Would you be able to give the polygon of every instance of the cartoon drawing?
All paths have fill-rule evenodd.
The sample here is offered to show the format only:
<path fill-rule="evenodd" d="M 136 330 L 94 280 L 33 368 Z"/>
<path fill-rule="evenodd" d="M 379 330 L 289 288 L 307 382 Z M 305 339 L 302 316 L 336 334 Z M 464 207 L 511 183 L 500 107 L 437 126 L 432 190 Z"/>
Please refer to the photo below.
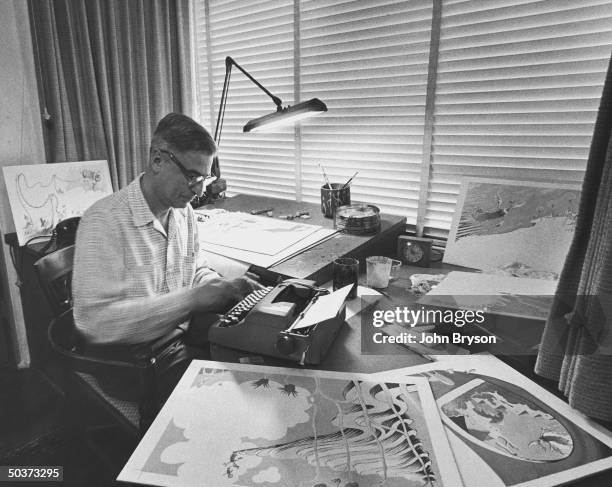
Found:
<path fill-rule="evenodd" d="M 375 385 L 365 392 L 362 384 L 351 382 L 344 388 L 342 400 L 326 399 L 333 402 L 339 413 L 331 422 L 342 428 L 320 436 L 315 434 L 286 443 L 263 447 L 248 448 L 232 452 L 230 459 L 233 475 L 239 466 L 236 460 L 252 455 L 279 458 L 303 458 L 310 464 L 317 464 L 327 466 L 337 471 L 357 472 L 362 475 L 378 475 L 385 480 L 392 478 L 421 477 L 421 483 L 416 485 L 436 485 L 436 479 L 429 456 L 412 424 L 415 422 L 409 417 L 407 404 L 402 397 L 404 392 L 400 386 L 390 388 L 385 384 Z M 367 399 L 373 395 L 375 406 Z M 291 391 L 295 392 L 295 385 L 289 384 Z M 358 453 L 351 460 L 351 451 Z M 284 388 L 280 392 L 289 395 Z"/>
<path fill-rule="evenodd" d="M 465 485 L 477 484 L 492 487 L 545 487 L 563 484 L 612 467 L 612 434 L 603 428 L 595 426 L 560 399 L 552 395 L 493 356 L 470 356 L 466 357 L 448 357 L 439 362 L 402 369 L 396 376 L 407 374 L 427 377 L 445 424 Z M 383 377 L 389 373 L 379 373 L 376 377 Z"/>
<path fill-rule="evenodd" d="M 380 485 L 389 487 L 406 486 L 425 487 L 461 485 L 461 481 L 427 382 L 420 378 L 394 382 L 372 381 L 365 375 L 353 375 L 331 372 L 259 367 L 255 370 L 232 364 L 219 364 L 219 368 L 211 367 L 212 362 L 194 361 L 120 476 L 120 480 L 131 480 L 159 485 L 197 485 L 221 487 L 227 485 L 287 485 L 339 487 Z M 165 432 L 176 430 L 174 424 L 182 429 L 181 439 Z M 180 465 L 174 472 L 171 465 Z"/>
<path fill-rule="evenodd" d="M 463 180 L 444 256 L 444 262 L 488 271 L 498 269 L 511 263 L 531 267 L 533 271 L 559 273 L 572 238 L 577 216 L 580 191 L 579 187 L 530 182 L 489 180 L 481 178 Z"/>
<path fill-rule="evenodd" d="M 73 216 L 80 216 L 95 201 L 113 192 L 107 161 L 85 161 L 79 162 L 17 166 L 8 166 L 3 168 L 11 208 L 20 245 L 24 245 L 30 238 L 49 235 L 60 221 Z"/>
<path fill-rule="evenodd" d="M 471 441 L 500 454 L 532 462 L 556 461 L 569 456 L 573 449 L 573 441 L 567 430 L 552 414 L 545 412 L 528 399 L 519 396 L 501 383 L 494 384 L 481 379 L 473 379 L 461 388 L 462 393 L 454 398 L 456 392 L 440 397 L 439 403 L 444 414 L 450 420 L 449 425 Z M 556 440 L 555 448 L 544 448 Z M 543 448 L 532 448 L 535 444 Z M 556 444 L 564 446 L 557 449 Z"/>

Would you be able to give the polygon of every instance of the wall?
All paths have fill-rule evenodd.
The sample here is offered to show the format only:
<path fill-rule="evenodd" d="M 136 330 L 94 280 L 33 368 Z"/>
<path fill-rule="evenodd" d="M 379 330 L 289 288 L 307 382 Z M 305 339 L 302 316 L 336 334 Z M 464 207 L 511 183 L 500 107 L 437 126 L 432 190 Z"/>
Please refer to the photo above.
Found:
<path fill-rule="evenodd" d="M 35 79 L 34 62 L 26 0 L 0 0 L 0 94 L 0 166 L 37 163 L 45 163 L 43 138 L 37 89 Z M 10 260 L 9 249 L 4 240 L 4 234 L 14 232 L 13 224 L 2 172 L 0 170 L 0 236 L 2 240 L 0 256 L 0 277 L 4 294 L 1 298 L 0 322 L 7 322 L 9 326 L 8 338 L 15 354 L 16 364 L 20 367 L 28 367 L 29 359 L 23 314 L 15 270 Z"/>

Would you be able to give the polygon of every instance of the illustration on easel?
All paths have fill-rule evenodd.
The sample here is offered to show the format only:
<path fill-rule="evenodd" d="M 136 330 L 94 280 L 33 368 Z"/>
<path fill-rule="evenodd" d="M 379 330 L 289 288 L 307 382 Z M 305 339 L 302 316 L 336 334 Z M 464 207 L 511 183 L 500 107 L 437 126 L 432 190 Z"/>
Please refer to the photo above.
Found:
<path fill-rule="evenodd" d="M 107 160 L 45 164 L 10 166 L 3 167 L 4 177 L 16 231 L 20 245 L 24 245 L 34 237 L 50 235 L 55 226 L 61 221 L 67 218 L 82 215 L 87 208 L 96 201 L 113 192 Z"/>
<path fill-rule="evenodd" d="M 576 223 L 580 198 L 580 188 L 576 185 L 539 182 L 493 180 L 484 178 L 466 178 L 462 182 L 443 262 L 488 271 L 506 269 L 518 277 L 541 278 L 555 278 L 560 272 L 570 245 Z"/>
<path fill-rule="evenodd" d="M 392 383 L 369 379 L 364 375 L 259 367 L 255 371 L 241 365 L 194 361 L 119 476 L 119 480 L 157 485 L 191 485 L 214 486 L 235 485 L 327 487 L 390 486 L 459 486 L 461 481 L 427 382 L 421 378 L 412 378 Z"/>

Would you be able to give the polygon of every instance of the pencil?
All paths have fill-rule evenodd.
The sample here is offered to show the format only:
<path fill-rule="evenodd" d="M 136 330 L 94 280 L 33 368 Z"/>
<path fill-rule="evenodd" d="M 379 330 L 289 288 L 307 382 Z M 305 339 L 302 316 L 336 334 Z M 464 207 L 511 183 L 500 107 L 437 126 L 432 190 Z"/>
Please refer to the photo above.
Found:
<path fill-rule="evenodd" d="M 322 171 L 325 182 L 328 188 L 329 189 L 331 190 L 332 188 L 330 184 L 327 176 L 323 167 L 319 162 L 318 164 L 319 166 Z"/>
<path fill-rule="evenodd" d="M 252 215 L 258 215 L 272 211 L 273 211 L 274 208 L 265 208 L 267 209 L 263 209 L 257 210 L 255 209 L 250 212 Z"/>
<path fill-rule="evenodd" d="M 377 293 L 378 292 L 389 299 L 391 299 L 391 296 L 386 292 L 379 289 L 376 289 Z"/>
<path fill-rule="evenodd" d="M 342 189 L 346 188 L 352 181 L 357 175 L 358 173 L 358 171 L 353 174 L 353 175 L 342 187 Z"/>

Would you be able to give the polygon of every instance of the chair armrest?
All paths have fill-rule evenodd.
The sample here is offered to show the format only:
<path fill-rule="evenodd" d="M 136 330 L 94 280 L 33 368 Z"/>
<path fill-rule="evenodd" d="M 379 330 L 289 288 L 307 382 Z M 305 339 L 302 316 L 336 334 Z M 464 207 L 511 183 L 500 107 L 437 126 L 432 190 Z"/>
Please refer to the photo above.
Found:
<path fill-rule="evenodd" d="M 52 349 L 66 359 L 68 359 L 79 368 L 79 363 L 87 368 L 103 366 L 134 369 L 142 369 L 146 368 L 146 364 L 139 360 L 130 360 L 111 358 L 109 354 L 91 351 L 85 352 L 81 351 L 79 347 L 69 345 L 58 339 L 60 323 L 65 314 L 70 313 L 71 309 L 52 321 L 49 326 L 47 332 L 48 339 Z"/>
<path fill-rule="evenodd" d="M 134 346 L 88 346 L 84 344 L 74 324 L 71 308 L 50 322 L 47 332 L 49 343 L 54 351 L 61 357 L 72 372 L 84 372 L 100 378 L 109 375 L 115 375 L 120 370 L 124 378 L 129 374 L 138 379 L 138 407 L 140 418 L 140 428 L 143 433 L 157 413 L 161 404 L 158 391 L 157 380 L 165 371 L 189 359 L 182 337 L 185 332 L 178 327 L 167 335 L 146 344 Z"/>
<path fill-rule="evenodd" d="M 84 345 L 77 335 L 73 320 L 72 310 L 68 310 L 50 322 L 47 332 L 48 339 L 54 351 L 72 362 L 75 368 L 85 371 L 98 371 L 102 368 L 116 368 L 129 369 L 142 372 L 151 367 L 155 367 L 157 355 L 162 352 L 171 344 L 179 339 L 185 332 L 179 328 L 166 335 L 146 344 L 134 346 L 120 346 L 110 345 L 90 346 Z"/>

